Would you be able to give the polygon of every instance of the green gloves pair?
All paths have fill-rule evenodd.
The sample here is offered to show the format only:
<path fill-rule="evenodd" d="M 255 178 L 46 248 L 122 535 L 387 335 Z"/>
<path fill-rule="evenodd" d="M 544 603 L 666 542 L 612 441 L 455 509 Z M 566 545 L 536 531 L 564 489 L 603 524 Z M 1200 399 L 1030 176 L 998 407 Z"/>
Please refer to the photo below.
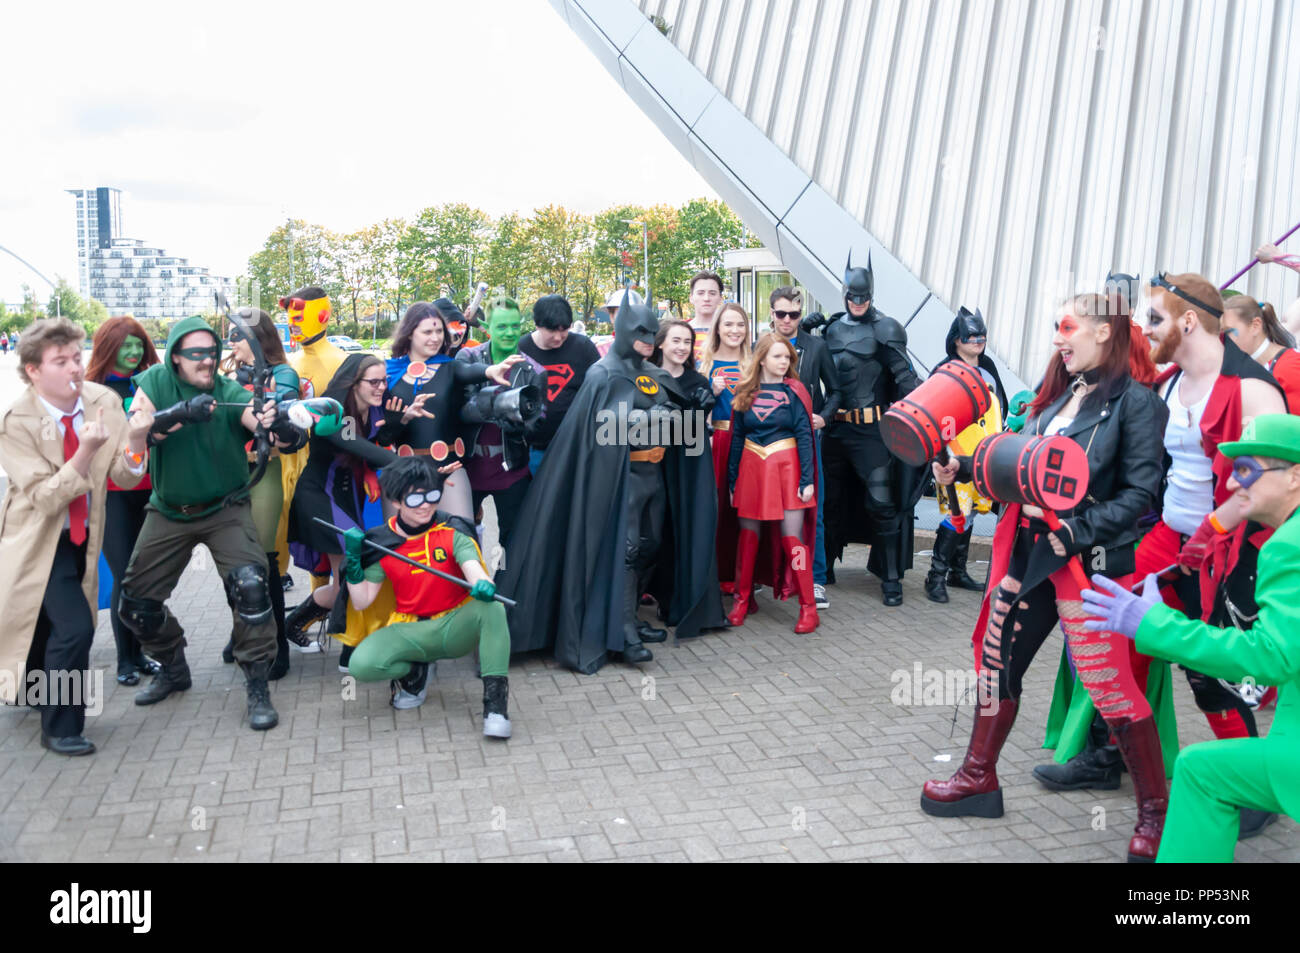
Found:
<path fill-rule="evenodd" d="M 344 532 L 345 558 L 344 578 L 350 584 L 358 584 L 364 580 L 364 569 L 361 561 L 365 532 L 358 528 L 349 528 Z"/>
<path fill-rule="evenodd" d="M 470 588 L 470 595 L 474 598 L 485 602 L 489 602 L 493 601 L 496 591 L 496 587 L 492 581 L 484 579 L 475 582 Z"/>
<path fill-rule="evenodd" d="M 1036 398 L 1036 393 L 1031 390 L 1023 390 L 1010 399 L 1006 419 L 1006 429 L 1016 433 L 1021 433 L 1027 417 L 1028 405 Z"/>

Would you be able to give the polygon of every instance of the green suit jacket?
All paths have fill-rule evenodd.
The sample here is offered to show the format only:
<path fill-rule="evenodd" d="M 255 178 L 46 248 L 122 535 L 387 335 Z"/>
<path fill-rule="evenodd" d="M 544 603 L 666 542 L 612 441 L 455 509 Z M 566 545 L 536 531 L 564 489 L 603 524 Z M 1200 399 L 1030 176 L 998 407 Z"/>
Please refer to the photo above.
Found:
<path fill-rule="evenodd" d="M 1176 661 L 1209 675 L 1239 682 L 1251 677 L 1257 684 L 1278 687 L 1277 710 L 1269 734 L 1260 744 L 1267 746 L 1267 773 L 1283 808 L 1291 817 L 1300 817 L 1300 517 L 1296 511 L 1260 549 L 1255 593 L 1260 612 L 1251 630 L 1223 629 L 1192 620 L 1160 603 L 1146 613 L 1136 634 L 1137 649 L 1147 654 Z"/>

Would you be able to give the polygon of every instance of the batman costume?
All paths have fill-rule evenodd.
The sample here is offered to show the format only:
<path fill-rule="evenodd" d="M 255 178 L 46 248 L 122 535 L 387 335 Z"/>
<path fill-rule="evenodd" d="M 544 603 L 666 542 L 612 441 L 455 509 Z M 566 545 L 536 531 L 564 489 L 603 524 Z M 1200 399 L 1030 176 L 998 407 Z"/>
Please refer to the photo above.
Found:
<path fill-rule="evenodd" d="M 509 548 L 500 588 L 515 593 L 520 605 L 509 614 L 513 653 L 550 649 L 558 663 L 590 675 L 616 654 L 633 663 L 652 659 L 645 640 L 661 641 L 667 636 L 637 619 L 639 596 L 648 590 L 659 603 L 661 615 L 681 639 L 699 634 L 702 629 L 725 626 L 714 549 L 716 508 L 711 457 L 705 451 L 703 421 L 694 401 L 667 372 L 646 361 L 636 345 L 652 345 L 659 325 L 652 305 L 632 304 L 625 298 L 616 318 L 614 340 L 607 354 L 592 366 L 537 471 Z"/>
<path fill-rule="evenodd" d="M 902 603 L 902 575 L 912 564 L 913 510 L 923 485 L 921 469 L 907 466 L 890 454 L 880 434 L 879 420 L 891 403 L 907 395 L 920 384 L 908 357 L 906 331 L 896 320 L 878 311 L 871 303 L 875 283 L 869 256 L 866 268 L 851 267 L 851 254 L 844 275 L 845 311 L 832 315 L 823 335 L 837 372 L 842 405 L 826 428 L 823 451 L 826 496 L 825 547 L 828 563 L 841 558 L 848 542 L 872 543 L 867 569 L 881 579 L 883 604 L 893 607 Z"/>

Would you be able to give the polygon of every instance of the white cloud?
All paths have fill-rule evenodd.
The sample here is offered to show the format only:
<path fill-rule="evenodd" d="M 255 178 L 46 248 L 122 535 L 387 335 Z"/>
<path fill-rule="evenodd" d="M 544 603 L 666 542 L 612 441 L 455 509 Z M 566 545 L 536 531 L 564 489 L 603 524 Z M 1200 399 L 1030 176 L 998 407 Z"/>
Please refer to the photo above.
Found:
<path fill-rule="evenodd" d="M 123 217 L 127 233 L 224 274 L 238 274 L 269 231 L 288 215 L 344 230 L 447 201 L 464 201 L 494 214 L 557 204 L 589 212 L 620 202 L 673 204 L 713 192 L 638 109 L 545 0 L 439 0 L 421 5 L 393 2 L 291 4 L 267 0 L 191 6 L 169 3 L 8 4 L 0 17 L 0 34 L 6 35 L 0 126 L 6 133 L 4 173 L 0 178 L 0 241 L 46 272 L 75 279 L 75 218 L 69 188 L 105 185 L 125 188 Z M 17 300 L 20 283 L 36 279 L 6 256 L 0 256 L 0 299 Z"/>

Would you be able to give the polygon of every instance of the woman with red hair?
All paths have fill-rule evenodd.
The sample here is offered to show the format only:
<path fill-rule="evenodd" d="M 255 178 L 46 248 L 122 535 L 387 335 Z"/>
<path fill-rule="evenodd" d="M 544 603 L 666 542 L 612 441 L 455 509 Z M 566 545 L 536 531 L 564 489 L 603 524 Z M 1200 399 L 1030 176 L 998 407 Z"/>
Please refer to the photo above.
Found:
<path fill-rule="evenodd" d="M 1087 630 L 1081 592 L 1067 565 L 1072 558 L 1086 553 L 1089 570 L 1131 585 L 1140 518 L 1155 504 L 1163 473 L 1163 432 L 1168 410 L 1156 394 L 1133 377 L 1146 372 L 1133 342 L 1134 328 L 1127 303 L 1118 295 L 1084 294 L 1068 300 L 1056 316 L 1054 351 L 1021 433 L 1028 436 L 1060 435 L 1083 447 L 1089 470 L 1088 496 L 1074 510 L 1060 513 L 1060 529 L 1053 530 L 1038 507 L 1011 503 L 1004 509 L 995 533 L 989 584 L 974 635 L 979 671 L 979 696 L 970 743 L 961 767 L 950 780 L 926 782 L 921 800 L 922 810 L 936 816 L 1002 817 L 1002 793 L 995 773 L 998 757 L 1017 715 L 1023 677 L 1037 651 L 1059 621 L 1083 683 L 1114 736 L 1133 779 L 1138 802 L 1138 821 L 1128 849 L 1130 860 L 1155 860 L 1168 798 L 1161 749 L 1150 705 L 1133 674 L 1128 643 L 1124 636 Z M 967 458 L 933 470 L 939 484 L 950 485 L 971 462 Z"/>
<path fill-rule="evenodd" d="M 109 480 L 102 554 L 112 576 L 110 619 L 117 650 L 117 682 L 127 686 L 139 684 L 141 673 L 153 674 L 158 671 L 157 663 L 146 659 L 134 634 L 121 623 L 118 614 L 122 579 L 144 520 L 146 506 L 152 493 L 150 479 L 147 473 L 135 489 L 123 490 Z M 135 374 L 159 362 L 159 358 L 147 332 L 132 316 L 108 318 L 95 332 L 86 379 L 105 385 L 118 393 L 127 412 L 136 387 L 131 380 Z"/>

